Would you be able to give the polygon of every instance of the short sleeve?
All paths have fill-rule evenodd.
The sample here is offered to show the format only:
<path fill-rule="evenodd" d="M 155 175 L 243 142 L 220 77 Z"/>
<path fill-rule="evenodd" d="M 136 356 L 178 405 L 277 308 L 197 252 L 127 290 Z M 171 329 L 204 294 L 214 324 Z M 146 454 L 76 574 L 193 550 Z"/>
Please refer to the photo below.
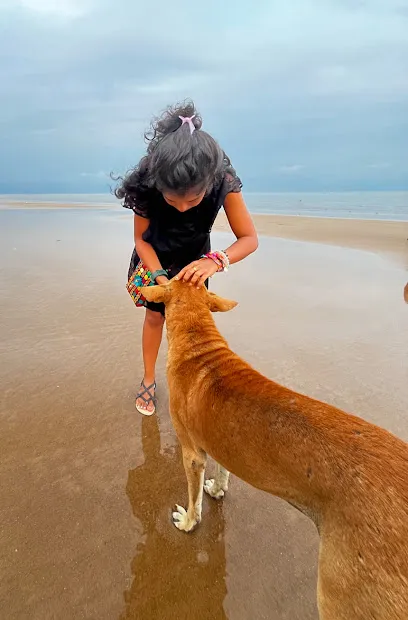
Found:
<path fill-rule="evenodd" d="M 226 193 L 231 193 L 229 192 L 237 193 L 241 192 L 242 188 L 242 182 L 241 180 L 233 169 L 231 169 L 226 172 L 224 179 Z"/>
<path fill-rule="evenodd" d="M 242 182 L 236 173 L 232 166 L 228 166 L 225 172 L 223 180 L 221 184 L 219 193 L 218 202 L 220 206 L 223 206 L 226 196 L 230 193 L 237 193 L 241 192 L 242 188 Z"/>
<path fill-rule="evenodd" d="M 149 208 L 148 201 L 144 199 L 138 198 L 129 194 L 126 194 L 123 203 L 123 207 L 131 210 L 137 215 L 143 218 L 149 219 Z"/>

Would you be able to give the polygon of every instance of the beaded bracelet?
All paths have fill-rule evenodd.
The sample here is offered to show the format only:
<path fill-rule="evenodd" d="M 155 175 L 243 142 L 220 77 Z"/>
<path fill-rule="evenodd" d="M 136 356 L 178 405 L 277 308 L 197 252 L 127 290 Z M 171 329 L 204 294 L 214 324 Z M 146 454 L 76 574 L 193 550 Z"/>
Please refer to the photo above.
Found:
<path fill-rule="evenodd" d="M 214 261 L 217 266 L 217 272 L 227 272 L 230 264 L 229 258 L 225 251 L 215 251 L 214 252 L 210 252 L 200 258 L 210 259 Z"/>
<path fill-rule="evenodd" d="M 228 271 L 230 265 L 230 261 L 228 256 L 226 252 L 224 251 L 218 251 L 218 255 L 220 256 L 221 260 L 223 263 L 223 271 Z"/>

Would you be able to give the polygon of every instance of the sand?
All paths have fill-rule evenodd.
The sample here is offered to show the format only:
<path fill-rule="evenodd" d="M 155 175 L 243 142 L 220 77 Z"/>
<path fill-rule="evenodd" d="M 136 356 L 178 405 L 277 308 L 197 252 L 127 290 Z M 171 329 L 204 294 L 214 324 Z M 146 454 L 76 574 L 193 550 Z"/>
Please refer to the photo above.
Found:
<path fill-rule="evenodd" d="M 354 248 L 374 252 L 383 253 L 395 259 L 408 268 L 408 222 L 344 219 L 292 216 L 264 215 L 253 215 L 258 234 L 289 239 L 322 243 Z M 217 230 L 227 230 L 228 224 L 223 213 L 217 220 Z"/>
<path fill-rule="evenodd" d="M 258 233 L 263 235 L 296 240 L 336 245 L 381 253 L 399 261 L 404 266 L 408 269 L 408 221 L 365 220 L 310 217 L 254 214 L 253 217 Z M 120 206 L 106 204 L 102 205 L 85 203 L 58 203 L 34 201 L 7 201 L 4 196 L 0 201 L 0 210 L 25 210 L 82 209 L 115 211 L 123 217 L 130 217 Z M 228 231 L 228 225 L 225 215 L 222 211 L 215 224 L 215 230 L 222 231 Z"/>
<path fill-rule="evenodd" d="M 314 526 L 295 509 L 233 478 L 228 498 L 220 504 L 204 499 L 203 524 L 191 537 L 178 532 L 170 523 L 172 505 L 185 502 L 187 494 L 180 452 L 169 417 L 165 372 L 165 345 L 158 366 L 159 402 L 158 415 L 148 419 L 135 414 L 134 398 L 141 371 L 140 336 L 143 313 L 135 309 L 123 287 L 132 245 L 132 220 L 113 212 L 55 210 L 0 211 L 0 295 L 3 303 L 0 330 L 0 489 L 0 617 L 9 620 L 87 619 L 110 620 L 185 620 L 193 615 L 201 620 L 317 620 L 315 597 L 318 538 Z M 408 316 L 402 293 L 407 280 L 405 268 L 379 254 L 328 245 L 262 236 L 258 253 L 212 281 L 216 291 L 240 302 L 236 310 L 216 318 L 231 347 L 270 378 L 373 421 L 408 440 Z M 217 234 L 213 244 L 225 246 L 228 236 Z"/>

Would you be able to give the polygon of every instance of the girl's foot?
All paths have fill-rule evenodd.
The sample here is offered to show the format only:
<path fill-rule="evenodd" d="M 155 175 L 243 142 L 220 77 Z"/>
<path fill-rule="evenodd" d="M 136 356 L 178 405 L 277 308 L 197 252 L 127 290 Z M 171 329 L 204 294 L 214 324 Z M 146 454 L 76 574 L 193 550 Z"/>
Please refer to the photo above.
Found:
<path fill-rule="evenodd" d="M 146 385 L 145 380 L 143 380 L 137 395 L 135 405 L 137 411 L 143 415 L 150 416 L 154 414 L 156 409 L 156 400 L 155 396 L 156 384 L 154 381 L 151 385 Z"/>

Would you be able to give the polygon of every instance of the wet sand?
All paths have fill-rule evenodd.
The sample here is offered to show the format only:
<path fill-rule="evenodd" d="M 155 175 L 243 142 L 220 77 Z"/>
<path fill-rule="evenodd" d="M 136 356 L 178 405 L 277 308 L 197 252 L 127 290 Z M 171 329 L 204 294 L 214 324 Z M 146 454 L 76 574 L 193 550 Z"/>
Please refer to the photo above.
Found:
<path fill-rule="evenodd" d="M 292 216 L 266 215 L 254 215 L 253 218 L 259 234 L 282 238 L 335 245 L 386 254 L 408 268 L 408 222 L 327 218 Z M 217 230 L 226 231 L 228 226 L 225 215 L 221 214 L 217 221 Z"/>
<path fill-rule="evenodd" d="M 279 215 L 261 214 L 252 214 L 258 234 L 266 236 L 342 246 L 384 254 L 396 260 L 408 269 L 408 221 L 363 220 Z M 105 205 L 85 203 L 61 203 L 8 200 L 3 195 L 0 199 L 0 210 L 20 210 L 88 209 L 96 211 L 102 209 L 114 212 L 123 217 L 129 217 L 122 207 L 108 201 Z M 215 224 L 215 230 L 222 232 L 228 232 L 229 228 L 224 212 L 220 212 Z"/>
<path fill-rule="evenodd" d="M 185 619 L 216 620 L 221 619 L 316 620 L 315 588 L 318 538 L 312 523 L 291 507 L 233 478 L 229 495 L 222 504 L 205 497 L 202 527 L 189 537 L 179 532 L 169 523 L 172 505 L 186 502 L 186 485 L 178 445 L 169 419 L 165 374 L 165 345 L 161 353 L 158 374 L 160 404 L 157 417 L 143 418 L 134 411 L 134 397 L 141 370 L 140 335 L 143 313 L 135 310 L 123 286 L 132 244 L 131 220 L 106 211 L 0 211 L 0 237 L 2 317 L 1 321 L 0 482 L 3 497 L 0 503 L 0 617 L 15 620 L 80 619 L 117 620 Z M 377 423 L 408 440 L 408 358 L 408 316 L 402 293 L 407 280 L 405 270 L 382 256 L 352 249 L 264 237 L 258 253 L 213 281 L 215 291 L 240 301 L 237 310 L 216 318 L 231 347 L 269 377 Z M 228 238 L 217 234 L 214 244 L 225 246 Z"/>

